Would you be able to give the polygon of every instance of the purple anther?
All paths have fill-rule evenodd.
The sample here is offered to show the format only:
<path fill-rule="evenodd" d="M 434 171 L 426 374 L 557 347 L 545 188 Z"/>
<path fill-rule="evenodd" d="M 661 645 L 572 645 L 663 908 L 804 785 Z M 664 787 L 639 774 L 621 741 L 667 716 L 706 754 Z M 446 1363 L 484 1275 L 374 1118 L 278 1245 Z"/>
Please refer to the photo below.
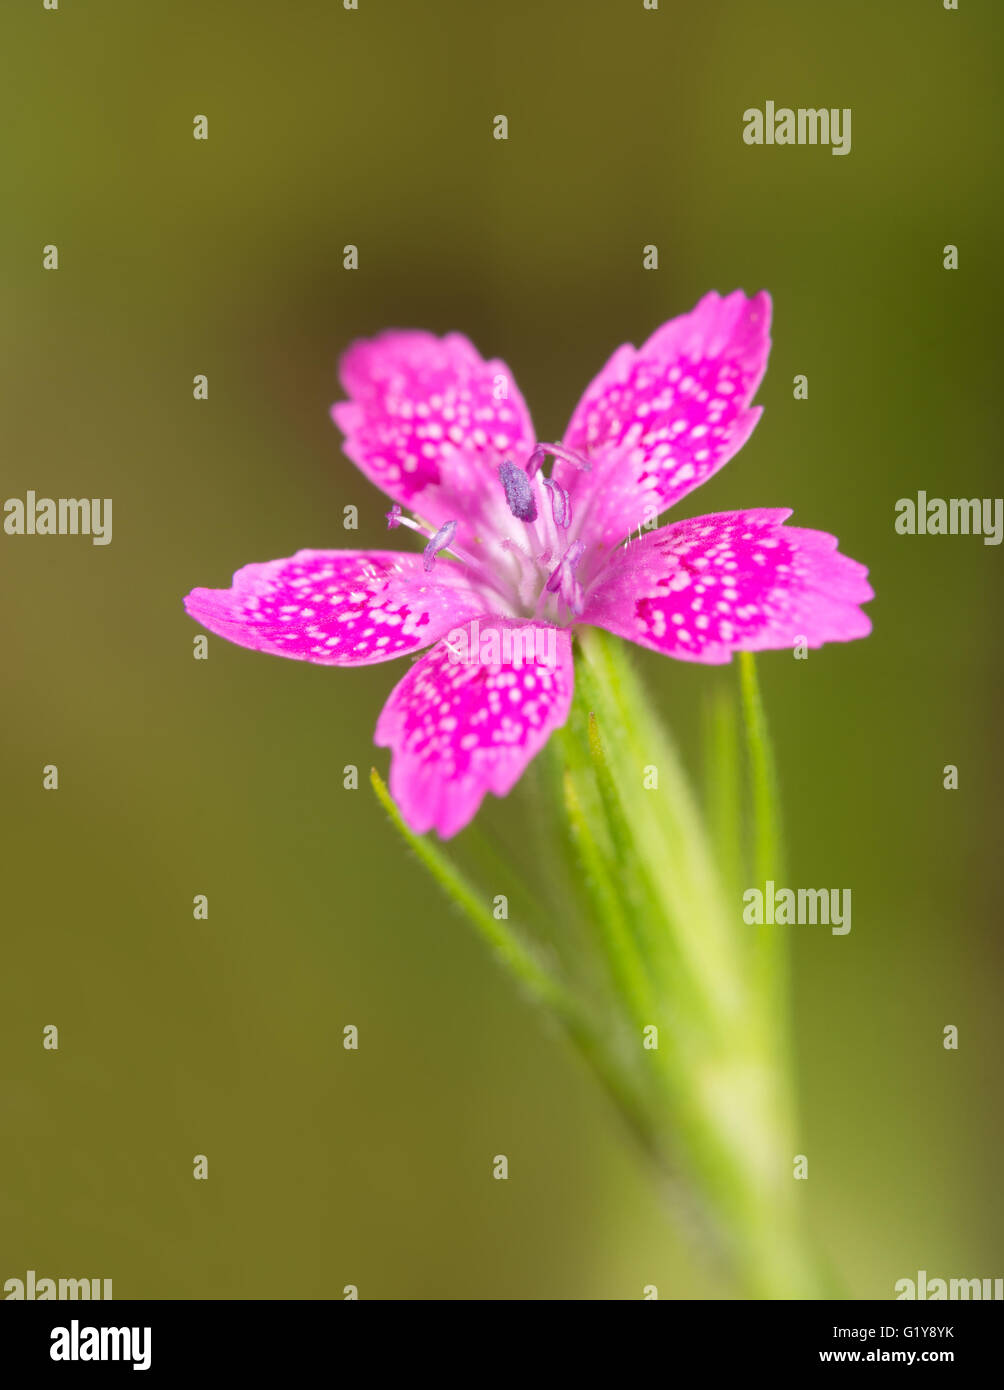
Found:
<path fill-rule="evenodd" d="M 441 551 L 449 547 L 457 528 L 457 521 L 449 520 L 442 525 L 429 541 L 423 551 L 423 564 L 425 571 L 431 571 L 437 554 Z"/>
<path fill-rule="evenodd" d="M 505 491 L 507 503 L 513 516 L 524 522 L 534 522 L 537 517 L 537 508 L 532 485 L 526 472 L 517 468 L 510 461 L 504 461 L 499 467 L 499 476 Z"/>
<path fill-rule="evenodd" d="M 402 509 L 400 505 L 395 503 L 386 515 L 388 529 L 396 529 L 401 523 Z"/>
<path fill-rule="evenodd" d="M 543 486 L 549 490 L 553 520 L 556 526 L 566 529 L 569 525 L 571 510 L 569 493 L 565 490 L 552 478 L 542 478 Z"/>

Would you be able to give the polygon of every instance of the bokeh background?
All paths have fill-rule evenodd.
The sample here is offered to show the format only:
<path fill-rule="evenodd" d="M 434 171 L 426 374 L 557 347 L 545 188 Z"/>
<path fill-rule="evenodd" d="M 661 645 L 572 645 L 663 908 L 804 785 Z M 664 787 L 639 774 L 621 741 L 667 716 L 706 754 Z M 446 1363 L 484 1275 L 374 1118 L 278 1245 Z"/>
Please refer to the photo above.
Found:
<path fill-rule="evenodd" d="M 0 1276 L 110 1276 L 117 1297 L 341 1297 L 530 1298 L 728 1296 L 729 1287 L 678 1234 L 642 1163 L 576 1058 L 509 985 L 395 840 L 366 785 L 375 715 L 404 668 L 316 669 L 210 642 L 210 660 L 196 663 L 182 594 L 303 546 L 387 545 L 382 499 L 345 461 L 329 417 L 338 355 L 354 337 L 397 325 L 461 331 L 514 368 L 543 439 L 558 437 L 581 389 L 621 341 L 639 341 L 710 288 L 772 291 L 776 320 L 761 423 L 747 447 L 679 513 L 786 504 L 873 568 L 875 633 L 868 641 L 759 662 L 783 777 L 793 883 L 852 887 L 852 934 L 792 932 L 807 1197 L 813 1227 L 851 1293 L 886 1299 L 902 1276 L 1001 1276 L 1000 550 L 968 537 L 899 537 L 892 528 L 897 497 L 1000 494 L 1002 20 L 993 1 L 821 5 L 568 0 L 324 2 L 67 0 L 50 13 L 39 3 L 4 7 L 2 496 L 112 496 L 114 542 L 2 536 L 3 950 L 0 974 Z M 852 152 L 743 145 L 741 111 L 765 103 L 853 108 Z M 646 657 L 639 662 L 694 768 L 702 708 L 726 672 Z M 523 789 L 455 844 L 469 862 L 483 836 L 517 860 L 532 855 Z M 510 1181 L 490 1180 L 494 1153 L 510 1155 Z M 359 505 L 360 532 L 342 531 L 342 507 Z M 41 270 L 44 244 L 59 245 L 59 272 Z M 192 1181 L 194 1154 L 209 1156 L 209 1182 Z M 59 765 L 59 792 L 41 790 L 46 763 Z M 345 764 L 361 767 L 361 790 L 342 789 Z M 192 920 L 194 894 L 209 895 L 209 921 Z M 659 246 L 659 270 L 642 270 L 642 246 Z M 959 245 L 960 269 L 942 269 L 944 244 Z M 193 401 L 194 374 L 209 375 L 209 400 Z M 209 141 L 192 140 L 194 115 L 209 117 Z M 508 115 L 509 141 L 491 138 L 495 114 Z M 360 1051 L 342 1049 L 347 1023 L 360 1028 Z M 959 790 L 942 789 L 946 763 L 960 767 Z M 41 1048 L 49 1023 L 60 1026 L 59 1052 Z M 957 1053 L 941 1047 L 947 1023 L 961 1030 Z M 793 400 L 794 374 L 808 375 L 809 400 Z M 345 244 L 359 246 L 359 270 L 342 269 Z"/>

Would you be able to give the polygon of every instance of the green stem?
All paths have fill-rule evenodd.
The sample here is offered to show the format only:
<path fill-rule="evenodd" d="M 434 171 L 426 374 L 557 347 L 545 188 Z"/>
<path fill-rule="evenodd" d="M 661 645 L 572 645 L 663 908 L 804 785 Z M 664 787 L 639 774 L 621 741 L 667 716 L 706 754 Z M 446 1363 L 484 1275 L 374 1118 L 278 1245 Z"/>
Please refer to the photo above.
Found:
<path fill-rule="evenodd" d="M 599 630 L 589 628 L 577 636 L 576 696 L 568 723 L 551 742 L 552 822 L 577 851 L 580 872 L 570 877 L 595 933 L 605 978 L 603 1022 L 582 1003 L 587 993 L 542 963 L 430 839 L 410 833 L 376 771 L 373 788 L 398 831 L 485 942 L 535 1000 L 555 1015 L 643 1145 L 664 1171 L 687 1177 L 721 1237 L 743 1290 L 751 1297 L 821 1297 L 824 1288 L 802 1230 L 802 1184 L 794 1179 L 795 1133 L 785 942 L 780 932 L 745 925 L 742 912 L 736 728 L 732 714 L 720 712 L 711 743 L 714 824 L 724 843 L 710 838 L 683 766 L 630 663 L 624 644 Z M 755 877 L 761 882 L 780 874 L 780 835 L 776 775 L 752 657 L 743 655 L 739 667 L 752 797 Z"/>
<path fill-rule="evenodd" d="M 716 688 L 703 710 L 705 801 L 710 836 L 716 848 L 722 881 L 730 892 L 740 891 L 745 882 L 742 848 L 742 812 L 739 731 L 736 704 L 731 689 Z"/>
<path fill-rule="evenodd" d="M 739 652 L 738 658 L 742 704 L 746 729 L 751 775 L 754 831 L 754 874 L 757 879 L 776 878 L 781 872 L 782 838 L 779 813 L 778 779 L 756 672 L 755 656 L 749 652 Z"/>
<path fill-rule="evenodd" d="M 644 1028 L 655 1021 L 657 1014 L 653 1001 L 650 980 L 638 955 L 627 915 L 623 910 L 614 875 L 610 871 L 608 856 L 604 854 L 593 828 L 595 823 L 585 812 L 576 779 L 567 771 L 564 780 L 565 809 L 583 869 L 592 888 L 596 911 L 590 914 L 599 934 L 600 944 L 609 965 L 614 982 L 626 1004 L 639 1036 Z"/>
<path fill-rule="evenodd" d="M 738 656 L 741 698 L 746 733 L 753 815 L 753 880 L 758 889 L 766 894 L 768 881 L 781 882 L 784 876 L 782 831 L 780 822 L 778 776 L 757 676 L 754 654 L 742 651 Z M 754 986 L 762 1002 L 762 1017 L 780 1066 L 791 1056 L 789 958 L 786 939 L 776 926 L 764 924 L 754 928 Z"/>
<path fill-rule="evenodd" d="M 657 967 L 666 996 L 661 1020 L 670 1034 L 670 1046 L 660 1050 L 677 1149 L 723 1234 L 747 1294 L 769 1297 L 817 1297 L 820 1285 L 801 1230 L 800 1185 L 793 1176 L 789 1040 L 775 1013 L 781 971 L 769 976 L 743 922 L 740 892 L 725 887 L 686 775 L 631 666 L 622 644 L 596 629 L 581 634 L 577 681 L 604 737 L 609 784 L 632 833 L 628 856 L 615 832 L 608 834 L 625 874 L 647 875 L 655 895 L 657 917 L 648 934 L 663 943 Z M 765 864 L 777 845 L 776 806 L 761 706 L 751 753 L 760 862 Z M 769 961 L 777 967 L 776 943 L 771 940 Z"/>

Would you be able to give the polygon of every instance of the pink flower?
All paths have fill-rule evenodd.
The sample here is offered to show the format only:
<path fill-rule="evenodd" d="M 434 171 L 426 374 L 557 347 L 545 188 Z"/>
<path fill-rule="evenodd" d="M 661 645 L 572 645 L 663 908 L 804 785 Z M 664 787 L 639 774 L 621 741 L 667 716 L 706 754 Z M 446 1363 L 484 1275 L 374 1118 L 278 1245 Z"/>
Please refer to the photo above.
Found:
<path fill-rule="evenodd" d="M 320 664 L 363 665 L 430 649 L 393 689 L 377 723 L 375 741 L 392 749 L 391 791 L 411 829 L 451 837 L 471 820 L 488 790 L 503 797 L 569 712 L 573 689 L 572 632 L 589 623 L 670 656 L 705 663 L 726 663 L 734 652 L 849 640 L 867 635 L 871 624 L 859 606 L 873 596 L 862 565 L 838 553 L 834 536 L 785 525 L 790 510 L 758 509 L 704 516 L 653 529 L 659 516 L 720 469 L 746 442 L 762 411 L 749 405 L 766 369 L 771 302 L 765 291 L 750 299 L 738 292 L 706 295 L 692 312 L 662 325 L 641 348 L 621 346 L 582 396 L 561 444 L 539 444 L 524 401 L 504 363 L 483 360 L 466 337 L 394 330 L 351 346 L 340 364 L 347 401 L 331 408 L 350 459 L 393 500 L 390 526 L 408 525 L 427 541 L 423 553 L 312 550 L 237 571 L 231 589 L 195 589 L 186 599 L 187 612 L 211 631 L 245 647 Z M 550 478 L 541 465 L 554 458 Z"/>

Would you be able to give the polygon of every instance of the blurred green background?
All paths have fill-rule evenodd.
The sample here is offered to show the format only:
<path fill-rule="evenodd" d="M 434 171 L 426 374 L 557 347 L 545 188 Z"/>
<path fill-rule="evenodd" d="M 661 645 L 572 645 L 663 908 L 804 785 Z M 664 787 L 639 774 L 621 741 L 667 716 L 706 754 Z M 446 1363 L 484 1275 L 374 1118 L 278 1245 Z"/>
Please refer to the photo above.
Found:
<path fill-rule="evenodd" d="M 403 665 L 342 672 L 268 658 L 210 639 L 210 660 L 196 663 L 182 594 L 303 546 L 388 545 L 383 500 L 343 457 L 329 417 L 337 356 L 353 338 L 396 325 L 461 331 L 514 368 L 542 438 L 557 438 L 582 388 L 619 342 L 640 340 L 710 289 L 770 289 L 776 317 L 762 422 L 744 451 L 679 513 L 786 504 L 873 568 L 875 633 L 868 641 L 759 662 L 782 769 L 793 883 L 853 888 L 852 934 L 792 933 L 811 1224 L 853 1294 L 887 1299 L 899 1277 L 1001 1275 L 1000 815 L 1001 550 L 967 537 L 899 537 L 892 528 L 896 498 L 1000 493 L 1002 8 L 992 2 L 811 5 L 577 0 L 408 3 L 398 0 L 137 4 L 129 0 L 36 0 L 3 13 L 3 496 L 112 496 L 114 542 L 3 536 L 3 964 L 0 979 L 0 1281 L 25 1273 L 113 1278 L 116 1297 L 339 1297 L 350 1282 L 366 1297 L 611 1298 L 725 1296 L 730 1288 L 679 1235 L 648 1173 L 575 1056 L 518 996 L 395 841 L 366 784 L 375 716 Z M 741 111 L 765 103 L 853 108 L 852 152 L 743 145 Z M 725 672 L 644 656 L 639 662 L 696 771 L 701 708 Z M 525 786 L 456 843 L 461 857 L 485 834 L 512 856 L 527 855 Z M 490 1179 L 496 1152 L 510 1156 L 509 1182 Z M 59 245 L 59 272 L 41 270 L 44 244 Z M 360 532 L 341 530 L 347 503 L 360 507 Z M 942 790 L 944 764 L 960 766 L 959 791 Z M 346 763 L 361 767 L 361 790 L 342 789 Z M 209 921 L 192 920 L 194 894 L 209 895 Z M 41 790 L 47 763 L 59 765 L 59 792 Z M 194 374 L 209 375 L 209 400 L 192 400 Z M 42 1050 L 42 1026 L 55 1023 L 60 1051 Z M 960 269 L 942 269 L 944 244 L 959 245 Z M 196 1153 L 209 1156 L 209 1182 L 192 1180 Z M 192 140 L 194 115 L 209 117 L 209 141 Z M 495 114 L 508 115 L 509 141 L 491 138 Z M 359 270 L 341 268 L 345 244 L 359 246 Z M 957 1053 L 941 1047 L 947 1023 L 961 1030 Z M 659 271 L 641 268 L 647 243 L 659 246 Z M 794 374 L 808 375 L 809 400 L 793 400 Z M 341 1047 L 348 1023 L 360 1028 L 359 1052 Z"/>

